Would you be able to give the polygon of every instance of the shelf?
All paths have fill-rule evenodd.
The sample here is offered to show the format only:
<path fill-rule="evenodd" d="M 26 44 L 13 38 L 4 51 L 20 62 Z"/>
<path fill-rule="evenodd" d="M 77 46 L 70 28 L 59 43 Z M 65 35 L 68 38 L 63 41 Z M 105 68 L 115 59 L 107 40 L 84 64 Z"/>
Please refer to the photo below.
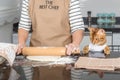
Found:
<path fill-rule="evenodd" d="M 109 31 L 115 33 L 119 33 L 120 32 L 120 28 L 102 28 L 106 30 L 104 31 Z"/>
<path fill-rule="evenodd" d="M 120 33 L 120 25 L 115 25 L 115 27 L 103 28 L 106 32 L 119 33 Z M 98 25 L 93 25 L 93 27 L 96 27 Z M 88 30 L 89 29 L 85 29 L 86 33 Z"/>

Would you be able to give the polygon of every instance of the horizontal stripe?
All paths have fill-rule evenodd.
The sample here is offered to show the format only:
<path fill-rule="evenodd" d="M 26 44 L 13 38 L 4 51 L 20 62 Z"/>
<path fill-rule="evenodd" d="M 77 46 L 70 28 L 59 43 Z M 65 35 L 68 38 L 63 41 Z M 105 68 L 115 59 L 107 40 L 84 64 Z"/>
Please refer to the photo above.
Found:
<path fill-rule="evenodd" d="M 21 27 L 28 29 L 26 30 L 30 30 L 30 26 L 28 26 L 24 24 L 19 24 L 19 27 L 23 28 Z"/>
<path fill-rule="evenodd" d="M 19 27 L 19 29 L 23 29 L 27 31 L 29 31 L 31 30 L 23 27 Z"/>
<path fill-rule="evenodd" d="M 29 28 L 31 25 L 31 23 L 27 23 L 27 24 L 23 22 L 18 23 L 21 25 L 27 26 Z"/>
<path fill-rule="evenodd" d="M 79 23 L 79 22 L 83 22 L 83 20 L 81 19 L 77 19 L 75 20 L 71 20 L 70 24 Z"/>

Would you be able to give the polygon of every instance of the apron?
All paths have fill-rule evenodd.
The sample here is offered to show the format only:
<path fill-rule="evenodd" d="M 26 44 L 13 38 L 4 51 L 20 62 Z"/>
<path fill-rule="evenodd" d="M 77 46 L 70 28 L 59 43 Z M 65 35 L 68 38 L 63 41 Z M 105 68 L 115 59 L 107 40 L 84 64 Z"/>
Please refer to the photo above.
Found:
<path fill-rule="evenodd" d="M 69 0 L 30 0 L 29 5 L 30 3 L 29 10 L 30 16 L 32 23 L 32 29 L 33 31 L 31 36 L 30 45 L 33 46 L 52 46 L 57 47 L 64 46 L 69 43 L 71 42 L 71 35 L 70 30 L 69 17 L 68 19 L 69 15 L 68 11 L 69 9 Z"/>

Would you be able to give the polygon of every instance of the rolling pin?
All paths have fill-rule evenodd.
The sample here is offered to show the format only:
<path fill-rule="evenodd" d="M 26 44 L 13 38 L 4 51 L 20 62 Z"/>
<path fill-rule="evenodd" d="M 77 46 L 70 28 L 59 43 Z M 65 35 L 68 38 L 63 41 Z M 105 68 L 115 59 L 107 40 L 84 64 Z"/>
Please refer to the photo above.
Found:
<path fill-rule="evenodd" d="M 24 47 L 22 50 L 22 54 L 28 56 L 62 56 L 66 55 L 66 48 L 64 47 Z M 76 51 L 71 54 L 80 54 L 80 51 Z"/>

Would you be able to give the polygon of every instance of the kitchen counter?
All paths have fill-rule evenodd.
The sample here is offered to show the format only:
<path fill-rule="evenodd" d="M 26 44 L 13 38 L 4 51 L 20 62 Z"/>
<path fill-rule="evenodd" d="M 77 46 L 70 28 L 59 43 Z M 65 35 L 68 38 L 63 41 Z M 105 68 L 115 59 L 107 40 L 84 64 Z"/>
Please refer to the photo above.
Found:
<path fill-rule="evenodd" d="M 58 75 L 62 77 L 60 77 L 62 80 L 63 76 L 61 75 L 65 74 L 66 76 L 66 80 L 70 80 L 71 76 L 70 78 L 71 73 L 70 75 L 70 70 L 68 69 L 67 71 L 67 65 L 62 65 L 48 66 L 50 65 L 46 66 L 45 65 L 43 66 L 43 65 L 44 63 L 37 62 L 37 64 L 41 64 L 42 66 L 40 67 L 41 66 L 37 67 L 38 66 L 34 67 L 35 73 L 32 75 L 34 75 L 33 79 L 34 78 L 33 80 L 42 80 L 40 78 L 40 74 L 44 75 L 48 75 L 46 76 L 44 77 L 47 78 L 43 80 L 51 80 L 51 79 L 47 77 L 51 77 L 49 75 L 51 74 L 52 77 L 53 75 L 52 74 L 53 70 L 54 71 L 56 72 L 54 73 L 53 74 L 57 73 L 55 74 L 60 74 Z M 83 80 L 119 80 L 120 78 L 120 71 L 110 72 L 105 72 L 104 77 L 102 79 L 100 78 L 99 77 L 97 74 L 88 75 L 88 71 L 84 70 L 86 71 L 83 70 L 82 77 Z M 0 72 L 0 79 L 4 78 L 2 77 L 7 78 L 3 75 L 5 75 L 9 77 L 9 75 L 8 75 L 10 71 L 10 68 L 5 66 L 5 65 L 1 66 L 0 67 L 0 71 L 2 71 L 3 73 Z M 109 58 L 115 57 L 114 58 L 120 57 L 120 52 L 111 52 L 111 56 L 110 54 Z M 63 70 L 64 72 L 65 73 L 58 72 L 56 71 L 60 71 L 58 70 Z M 5 79 L 3 80 L 7 80 L 9 79 Z M 27 66 L 30 67 L 30 65 Z M 24 58 L 23 56 L 22 58 Z M 41 74 L 40 72 L 41 70 Z M 44 78 L 43 76 L 42 78 Z M 54 80 L 53 78 L 52 80 Z M 43 73 L 45 74 L 42 74 Z"/>

